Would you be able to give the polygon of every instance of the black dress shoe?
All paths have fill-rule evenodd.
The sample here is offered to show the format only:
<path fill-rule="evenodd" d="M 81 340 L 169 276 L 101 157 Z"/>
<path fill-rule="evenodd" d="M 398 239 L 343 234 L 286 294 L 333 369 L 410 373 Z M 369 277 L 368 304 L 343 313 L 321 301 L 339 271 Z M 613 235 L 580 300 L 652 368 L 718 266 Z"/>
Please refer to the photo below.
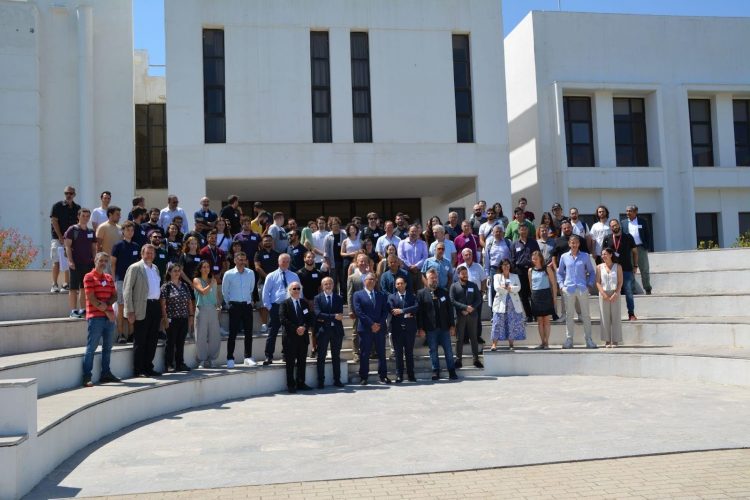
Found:
<path fill-rule="evenodd" d="M 320 389 L 324 389 L 325 387 L 324 382 L 318 382 L 317 384 L 317 388 Z"/>
<path fill-rule="evenodd" d="M 403 383 L 403 377 L 399 376 L 398 376 L 395 381 L 396 384 L 400 384 Z"/>
<path fill-rule="evenodd" d="M 415 376 L 414 375 L 410 375 L 409 377 L 408 375 L 408 380 L 411 382 L 417 382 L 417 380 Z"/>
<path fill-rule="evenodd" d="M 457 360 L 456 362 L 455 360 L 455 368 L 458 369 L 462 368 L 462 362 L 461 360 Z"/>
<path fill-rule="evenodd" d="M 480 369 L 484 368 L 484 365 L 479 360 L 475 360 L 474 363 L 473 363 L 476 368 L 480 368 Z"/>
<path fill-rule="evenodd" d="M 335 381 L 334 384 L 334 386 L 341 388 L 345 386 L 344 385 L 341 381 Z"/>
<path fill-rule="evenodd" d="M 145 372 L 146 375 L 150 377 L 161 377 L 162 375 L 162 373 L 152 369 Z"/>
<path fill-rule="evenodd" d="M 368 381 L 367 379 L 363 379 L 360 381 L 360 385 L 364 386 L 368 385 Z"/>
<path fill-rule="evenodd" d="M 185 363 L 181 364 L 174 370 L 177 371 L 184 372 L 188 372 L 192 370 L 186 365 Z"/>
<path fill-rule="evenodd" d="M 312 387 L 304 383 L 300 384 L 298 382 L 297 386 L 297 390 L 301 391 L 305 391 L 312 390 Z"/>
<path fill-rule="evenodd" d="M 439 371 L 434 371 L 431 378 L 434 382 L 435 381 L 440 379 L 440 376 Z"/>
<path fill-rule="evenodd" d="M 111 373 L 108 373 L 103 375 L 100 378 L 99 383 L 103 384 L 104 383 L 118 383 L 122 381 Z"/>
<path fill-rule="evenodd" d="M 293 394 L 297 392 L 296 388 L 292 386 L 288 386 L 288 393 Z"/>
<path fill-rule="evenodd" d="M 267 359 L 263 361 L 263 366 L 267 366 L 271 364 L 272 364 L 273 360 L 270 358 L 265 358 Z"/>
<path fill-rule="evenodd" d="M 480 335 L 477 340 L 479 344 L 484 344 L 485 342 L 485 341 Z"/>
<path fill-rule="evenodd" d="M 381 383 L 390 384 L 391 384 L 391 380 L 386 376 L 387 377 L 381 377 L 380 380 Z"/>
<path fill-rule="evenodd" d="M 459 378 L 455 370 L 450 370 L 449 373 L 449 379 L 452 380 L 456 380 Z"/>

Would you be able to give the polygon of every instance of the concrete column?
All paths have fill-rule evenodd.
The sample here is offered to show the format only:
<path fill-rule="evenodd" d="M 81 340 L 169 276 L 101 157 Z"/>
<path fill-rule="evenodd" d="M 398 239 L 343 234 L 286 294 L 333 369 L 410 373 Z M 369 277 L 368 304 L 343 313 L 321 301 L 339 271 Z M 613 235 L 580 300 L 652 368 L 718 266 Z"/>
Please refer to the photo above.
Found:
<path fill-rule="evenodd" d="M 0 437 L 8 437 L 28 435 L 30 437 L 36 435 L 37 427 L 37 379 L 9 379 L 0 381 L 0 400 L 2 404 L 0 408 Z"/>
<path fill-rule="evenodd" d="M 330 28 L 329 34 L 330 78 L 331 87 L 332 139 L 334 143 L 353 143 L 353 125 L 352 102 L 350 32 L 345 28 Z"/>
<path fill-rule="evenodd" d="M 78 74 L 79 122 L 79 168 L 80 182 L 79 195 L 77 200 L 81 206 L 93 208 L 98 205 L 95 191 L 95 183 L 94 146 L 95 142 L 94 133 L 94 52 L 93 29 L 93 12 L 90 5 L 76 8 L 77 24 Z"/>
<path fill-rule="evenodd" d="M 595 161 L 597 167 L 610 168 L 616 167 L 616 156 L 612 92 L 608 91 L 598 91 L 594 93 L 593 102 L 594 139 Z"/>
<path fill-rule="evenodd" d="M 712 111 L 715 165 L 718 167 L 735 167 L 737 162 L 736 157 L 734 140 L 733 109 L 732 94 L 726 93 L 716 94 Z"/>

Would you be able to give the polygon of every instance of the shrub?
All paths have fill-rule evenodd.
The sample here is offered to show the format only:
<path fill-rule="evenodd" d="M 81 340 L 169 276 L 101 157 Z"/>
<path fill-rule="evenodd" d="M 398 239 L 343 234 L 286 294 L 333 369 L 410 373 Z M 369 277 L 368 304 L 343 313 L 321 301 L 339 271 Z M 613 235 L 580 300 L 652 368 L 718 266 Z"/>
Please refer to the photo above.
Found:
<path fill-rule="evenodd" d="M 718 244 L 711 240 L 706 241 L 704 240 L 700 240 L 697 249 L 700 250 L 715 249 L 720 248 Z"/>
<path fill-rule="evenodd" d="M 750 230 L 746 232 L 739 235 L 737 239 L 732 246 L 733 247 L 739 247 L 750 248 Z"/>
<path fill-rule="evenodd" d="M 35 259 L 39 252 L 38 248 L 34 246 L 30 237 L 22 234 L 13 228 L 6 229 L 0 228 L 0 269 L 26 269 Z"/>

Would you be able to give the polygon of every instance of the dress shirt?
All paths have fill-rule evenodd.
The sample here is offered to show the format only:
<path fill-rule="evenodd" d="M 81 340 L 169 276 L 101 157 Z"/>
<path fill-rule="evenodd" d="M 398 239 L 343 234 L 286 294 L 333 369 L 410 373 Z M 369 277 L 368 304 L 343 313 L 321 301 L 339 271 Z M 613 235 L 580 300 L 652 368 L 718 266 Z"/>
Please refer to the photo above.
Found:
<path fill-rule="evenodd" d="M 222 293 L 226 302 L 244 302 L 248 304 L 252 304 L 252 293 L 255 287 L 255 278 L 254 273 L 246 267 L 241 274 L 236 267 L 227 271 L 224 275 L 222 285 Z"/>
<path fill-rule="evenodd" d="M 569 293 L 573 293 L 576 291 L 587 291 L 589 286 L 593 286 L 595 282 L 595 271 L 591 263 L 589 254 L 584 252 L 579 251 L 577 255 L 573 256 L 571 252 L 564 253 L 561 257 L 557 272 L 557 280 L 561 290 L 565 290 Z"/>
<path fill-rule="evenodd" d="M 428 255 L 426 243 L 422 240 L 418 239 L 413 243 L 408 238 L 398 243 L 398 257 L 408 266 L 416 265 L 420 269 Z"/>
<path fill-rule="evenodd" d="M 485 270 L 489 275 L 490 268 L 495 267 L 499 269 L 500 263 L 503 259 L 511 259 L 511 251 L 506 240 L 504 238 L 500 241 L 496 243 L 494 235 L 490 235 L 485 241 L 484 260 L 484 266 Z"/>
<path fill-rule="evenodd" d="M 438 274 L 438 287 L 447 288 L 448 284 L 448 277 L 452 268 L 450 261 L 445 258 L 438 260 L 437 257 L 430 257 L 424 261 L 421 271 L 424 275 L 430 269 L 435 269 Z"/>
<path fill-rule="evenodd" d="M 393 244 L 398 248 L 401 239 L 394 233 L 390 238 L 385 234 L 379 237 L 375 245 L 376 252 L 384 256 L 388 245 Z"/>
<path fill-rule="evenodd" d="M 159 268 L 154 264 L 149 265 L 144 263 L 144 267 L 148 280 L 148 291 L 147 300 L 156 300 L 160 299 L 161 293 L 161 281 L 160 277 Z"/>
<path fill-rule="evenodd" d="M 299 281 L 299 277 L 293 272 L 288 270 L 284 271 L 277 269 L 267 275 L 263 289 L 263 304 L 266 309 L 271 309 L 272 304 L 281 304 L 287 297 L 287 285 L 295 281 Z"/>
<path fill-rule="evenodd" d="M 173 211 L 168 208 L 170 207 L 166 207 L 160 211 L 160 214 L 158 224 L 163 229 L 166 235 L 169 225 L 176 216 L 182 217 L 182 227 L 181 229 L 182 233 L 187 234 L 189 230 L 187 215 L 183 209 L 179 207 Z"/>
<path fill-rule="evenodd" d="M 637 223 L 638 221 L 637 217 L 632 219 L 628 219 L 628 232 L 633 238 L 637 246 L 643 245 L 643 241 L 640 234 L 641 225 Z"/>
<path fill-rule="evenodd" d="M 468 281 L 469 281 L 477 285 L 481 291 L 482 283 L 487 279 L 487 275 L 485 272 L 483 267 L 478 263 L 474 262 L 471 266 L 467 266 L 467 264 L 463 263 L 456 267 L 456 271 L 454 274 L 454 282 L 460 281 L 458 277 L 458 270 L 462 267 L 467 268 L 468 272 Z"/>
<path fill-rule="evenodd" d="M 445 247 L 444 256 L 449 262 L 453 263 L 453 256 L 457 251 L 456 247 L 453 241 L 446 237 L 442 243 L 443 243 Z M 436 246 L 438 242 L 437 240 L 430 245 L 429 252 L 430 257 L 435 256 L 436 250 Z"/>

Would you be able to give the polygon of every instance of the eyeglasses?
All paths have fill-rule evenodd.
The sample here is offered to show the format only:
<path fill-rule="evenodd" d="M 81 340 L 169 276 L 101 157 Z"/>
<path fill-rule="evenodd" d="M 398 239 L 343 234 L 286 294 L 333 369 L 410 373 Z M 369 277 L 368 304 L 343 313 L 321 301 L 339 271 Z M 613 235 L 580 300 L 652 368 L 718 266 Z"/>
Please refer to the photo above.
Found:
<path fill-rule="evenodd" d="M 76 193 L 74 192 L 64 192 L 64 195 L 69 196 L 75 196 Z"/>
<path fill-rule="evenodd" d="M 302 289 L 299 287 L 294 287 L 290 289 L 293 291 L 298 291 Z"/>

